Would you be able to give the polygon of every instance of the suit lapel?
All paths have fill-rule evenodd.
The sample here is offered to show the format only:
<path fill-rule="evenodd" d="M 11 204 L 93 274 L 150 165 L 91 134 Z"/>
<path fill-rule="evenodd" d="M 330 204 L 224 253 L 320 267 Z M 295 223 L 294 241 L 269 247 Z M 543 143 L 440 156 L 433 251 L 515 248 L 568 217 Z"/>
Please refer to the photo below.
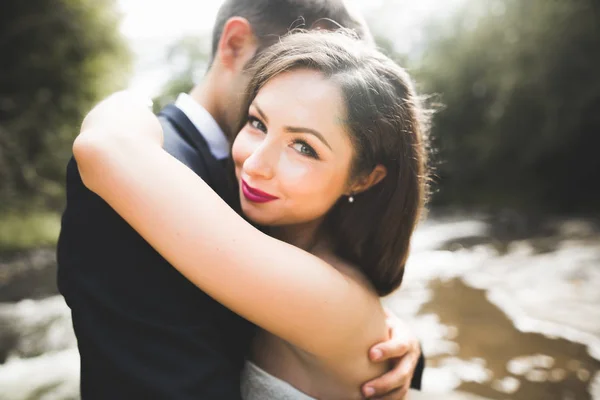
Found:
<path fill-rule="evenodd" d="M 208 173 L 210 181 L 209 184 L 224 200 L 231 204 L 233 193 L 233 189 L 228 180 L 228 176 L 227 171 L 224 167 L 224 162 L 217 160 L 210 151 L 208 144 L 203 136 L 189 119 L 179 108 L 171 104 L 165 107 L 159 114 L 169 120 L 174 126 L 183 139 L 187 142 L 196 150 Z"/>

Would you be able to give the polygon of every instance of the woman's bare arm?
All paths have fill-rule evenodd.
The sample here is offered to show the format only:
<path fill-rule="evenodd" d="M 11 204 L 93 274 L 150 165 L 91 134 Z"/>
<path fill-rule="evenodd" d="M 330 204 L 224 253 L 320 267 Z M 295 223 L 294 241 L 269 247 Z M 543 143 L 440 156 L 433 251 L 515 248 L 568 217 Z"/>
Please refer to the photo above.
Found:
<path fill-rule="evenodd" d="M 378 298 L 357 281 L 347 276 L 313 255 L 262 233 L 240 217 L 201 179 L 185 166 L 161 148 L 162 131 L 156 117 L 145 107 L 129 104 L 127 98 L 122 105 L 110 98 L 98 106 L 85 121 L 81 131 L 72 148 L 85 185 L 105 200 L 162 255 L 189 280 L 227 307 L 263 328 L 303 349 L 320 357 L 336 359 L 360 356 L 367 360 L 367 350 L 371 345 L 386 339 L 385 317 Z M 123 117 L 123 106 L 127 106 L 127 118 Z M 139 277 L 143 280 L 143 268 Z"/>

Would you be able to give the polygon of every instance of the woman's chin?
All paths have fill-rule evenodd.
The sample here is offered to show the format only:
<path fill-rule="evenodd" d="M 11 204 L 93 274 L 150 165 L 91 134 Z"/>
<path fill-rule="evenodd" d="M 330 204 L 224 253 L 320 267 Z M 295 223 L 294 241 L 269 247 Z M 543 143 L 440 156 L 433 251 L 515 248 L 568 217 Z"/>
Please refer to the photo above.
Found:
<path fill-rule="evenodd" d="M 243 200 L 241 206 L 242 212 L 247 219 L 256 224 L 266 226 L 273 224 L 273 216 L 267 210 L 261 209 L 257 209 L 254 203 L 249 202 Z"/>

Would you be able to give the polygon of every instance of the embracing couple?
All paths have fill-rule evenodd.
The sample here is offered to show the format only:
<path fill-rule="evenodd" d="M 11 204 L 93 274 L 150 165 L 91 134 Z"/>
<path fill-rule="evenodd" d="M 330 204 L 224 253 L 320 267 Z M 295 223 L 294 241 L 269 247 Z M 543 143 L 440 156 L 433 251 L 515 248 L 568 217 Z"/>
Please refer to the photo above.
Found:
<path fill-rule="evenodd" d="M 202 82 L 155 117 L 143 100 L 128 92 L 117 93 L 99 104 L 88 114 L 73 147 L 74 156 L 67 167 L 67 201 L 58 248 L 58 285 L 71 310 L 81 358 L 81 393 L 83 399 L 317 399 L 404 398 L 409 386 L 419 388 L 423 366 L 418 342 L 401 321 L 383 309 L 379 299 L 400 286 L 412 236 L 427 193 L 426 146 L 420 106 L 407 73 L 375 49 L 368 30 L 360 17 L 349 12 L 341 0 L 227 0 L 219 11 L 213 34 L 212 62 Z M 285 33 L 301 17 L 309 31 Z"/>

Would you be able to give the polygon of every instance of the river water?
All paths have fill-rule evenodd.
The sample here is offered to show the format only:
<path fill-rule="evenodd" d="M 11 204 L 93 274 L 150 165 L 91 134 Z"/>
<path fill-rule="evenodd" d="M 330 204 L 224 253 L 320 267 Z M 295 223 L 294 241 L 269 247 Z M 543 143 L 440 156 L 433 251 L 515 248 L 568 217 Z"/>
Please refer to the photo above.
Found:
<path fill-rule="evenodd" d="M 482 216 L 432 216 L 418 227 L 402 288 L 384 300 L 385 304 L 409 323 L 421 339 L 428 362 L 424 378 L 424 390 L 431 393 L 433 398 L 448 398 L 448 393 L 457 389 L 493 399 L 542 400 L 600 399 L 600 231 L 597 223 L 584 219 L 531 221 L 509 214 L 492 220 Z M 68 309 L 61 297 L 56 295 L 54 249 L 42 249 L 25 254 L 5 255 L 0 262 L 0 400 L 52 399 L 56 400 L 77 399 L 78 357 Z"/>

